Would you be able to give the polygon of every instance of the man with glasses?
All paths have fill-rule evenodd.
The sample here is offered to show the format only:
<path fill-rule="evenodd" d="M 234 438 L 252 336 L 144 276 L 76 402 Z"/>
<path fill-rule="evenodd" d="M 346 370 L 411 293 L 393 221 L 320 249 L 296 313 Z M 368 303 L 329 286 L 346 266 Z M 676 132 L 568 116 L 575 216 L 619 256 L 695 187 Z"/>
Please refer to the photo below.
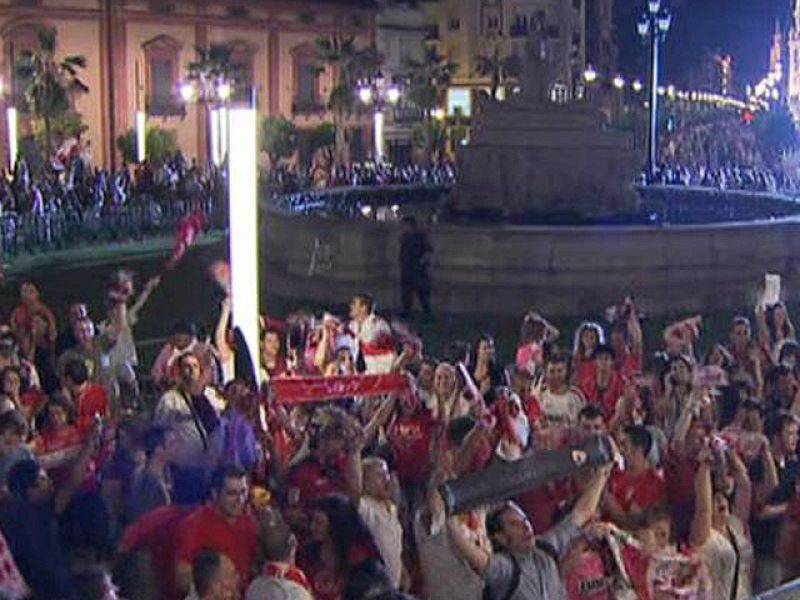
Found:
<path fill-rule="evenodd" d="M 204 550 L 214 550 L 228 557 L 234 565 L 240 581 L 248 582 L 250 578 L 257 541 L 257 523 L 245 510 L 249 492 L 249 486 L 246 472 L 236 465 L 219 468 L 212 476 L 210 499 L 208 503 L 194 511 L 180 526 L 177 545 L 177 581 L 179 592 L 188 593 L 192 580 L 192 564 L 199 553 Z"/>

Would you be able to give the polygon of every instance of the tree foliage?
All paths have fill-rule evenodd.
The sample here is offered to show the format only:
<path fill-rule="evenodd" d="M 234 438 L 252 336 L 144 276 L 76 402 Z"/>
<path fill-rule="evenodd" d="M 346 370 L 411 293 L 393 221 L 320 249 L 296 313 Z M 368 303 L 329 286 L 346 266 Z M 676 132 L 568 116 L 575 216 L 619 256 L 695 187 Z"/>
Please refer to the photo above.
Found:
<path fill-rule="evenodd" d="M 783 153 L 796 149 L 800 143 L 800 138 L 797 127 L 788 109 L 783 106 L 774 106 L 771 110 L 758 112 L 752 126 L 753 126 L 760 152 L 768 165 L 775 166 L 780 159 Z"/>
<path fill-rule="evenodd" d="M 356 87 L 360 81 L 371 79 L 381 66 L 383 58 L 374 46 L 358 49 L 353 36 L 335 35 L 318 37 L 315 42 L 317 58 L 321 64 L 331 70 L 333 80 L 327 101 L 327 108 L 331 111 L 336 135 L 335 153 L 337 162 L 341 163 L 345 161 L 347 144 L 346 125 L 347 120 L 356 110 Z"/>
<path fill-rule="evenodd" d="M 519 56 L 513 53 L 505 55 L 501 55 L 501 46 L 497 42 L 490 53 L 485 55 L 477 55 L 475 58 L 475 74 L 481 77 L 490 79 L 490 95 L 492 99 L 497 99 L 497 93 L 500 88 L 506 86 L 514 79 L 518 78 L 522 72 L 522 62 Z"/>
<path fill-rule="evenodd" d="M 146 140 L 147 158 L 149 162 L 158 163 L 164 162 L 178 151 L 177 134 L 174 130 L 163 129 L 156 126 L 148 127 L 146 133 Z M 136 130 L 131 128 L 117 138 L 117 146 L 125 162 L 133 163 L 137 160 L 136 137 Z"/>
<path fill-rule="evenodd" d="M 196 59 L 188 65 L 186 79 L 197 84 L 201 91 L 201 100 L 205 100 L 208 94 L 214 95 L 216 86 L 223 82 L 230 84 L 234 88 L 244 82 L 244 73 L 241 65 L 235 63 L 233 57 L 233 47 L 229 44 L 222 43 L 220 44 L 211 44 L 206 47 L 195 47 Z"/>
<path fill-rule="evenodd" d="M 446 92 L 459 66 L 447 57 L 439 53 L 438 49 L 434 47 L 428 47 L 421 61 L 406 57 L 404 61 L 404 73 L 409 85 L 407 96 L 410 101 L 421 110 L 426 117 L 430 117 L 430 112 L 441 106 Z"/>
<path fill-rule="evenodd" d="M 262 122 L 260 145 L 261 151 L 267 154 L 270 160 L 270 164 L 274 167 L 278 165 L 281 159 L 289 158 L 294 154 L 297 148 L 297 130 L 295 125 L 289 120 L 282 116 L 270 116 L 264 118 Z"/>
<path fill-rule="evenodd" d="M 56 148 L 53 133 L 53 124 L 56 119 L 62 118 L 72 110 L 72 99 L 75 95 L 89 92 L 89 87 L 80 79 L 80 72 L 87 66 L 87 58 L 82 55 L 68 55 L 57 59 L 57 29 L 42 27 L 37 32 L 39 47 L 37 51 L 26 50 L 21 53 L 15 65 L 15 73 L 19 81 L 24 82 L 24 90 L 25 106 L 19 108 L 41 124 L 43 131 L 44 153 L 51 156 Z"/>

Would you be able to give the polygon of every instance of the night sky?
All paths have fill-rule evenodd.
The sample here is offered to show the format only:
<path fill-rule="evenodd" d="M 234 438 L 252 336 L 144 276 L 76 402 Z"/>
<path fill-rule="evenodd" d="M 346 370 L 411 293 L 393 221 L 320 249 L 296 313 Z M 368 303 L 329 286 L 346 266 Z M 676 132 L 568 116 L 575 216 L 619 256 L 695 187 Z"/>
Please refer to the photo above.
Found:
<path fill-rule="evenodd" d="M 736 85 L 760 79 L 767 73 L 771 38 L 776 18 L 781 20 L 788 29 L 792 0 L 663 0 L 673 11 L 673 26 L 668 38 L 664 66 L 665 79 L 680 85 L 689 72 L 699 64 L 705 51 L 729 53 L 734 57 Z M 644 50 L 636 33 L 636 20 L 645 5 L 645 0 L 616 0 L 617 31 L 621 70 L 628 76 L 644 74 Z"/>

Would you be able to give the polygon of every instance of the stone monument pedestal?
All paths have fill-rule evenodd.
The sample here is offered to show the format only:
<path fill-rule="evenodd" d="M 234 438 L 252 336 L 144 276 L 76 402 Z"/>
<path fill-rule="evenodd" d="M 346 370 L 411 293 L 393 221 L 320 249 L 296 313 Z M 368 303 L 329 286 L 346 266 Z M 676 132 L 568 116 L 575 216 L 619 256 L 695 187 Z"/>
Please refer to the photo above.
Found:
<path fill-rule="evenodd" d="M 577 103 L 563 105 L 538 102 L 523 94 L 502 102 L 485 99 L 479 106 L 470 143 L 459 151 L 459 182 L 456 189 L 455 209 L 462 212 L 486 211 L 512 217 L 559 213 L 588 217 L 596 217 L 636 212 L 638 199 L 632 185 L 639 169 L 639 160 L 633 148 L 633 135 L 624 132 L 607 130 L 603 113 L 587 104 Z"/>

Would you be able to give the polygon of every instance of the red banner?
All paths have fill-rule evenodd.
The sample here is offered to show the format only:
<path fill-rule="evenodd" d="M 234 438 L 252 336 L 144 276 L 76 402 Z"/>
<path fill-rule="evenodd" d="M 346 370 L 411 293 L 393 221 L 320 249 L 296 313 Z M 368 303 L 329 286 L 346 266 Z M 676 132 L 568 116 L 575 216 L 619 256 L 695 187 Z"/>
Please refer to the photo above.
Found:
<path fill-rule="evenodd" d="M 325 377 L 277 378 L 270 381 L 270 389 L 275 395 L 276 401 L 285 404 L 294 404 L 311 403 L 355 396 L 376 396 L 401 392 L 407 388 L 407 381 L 404 374 L 391 374 L 363 375 Z"/>

